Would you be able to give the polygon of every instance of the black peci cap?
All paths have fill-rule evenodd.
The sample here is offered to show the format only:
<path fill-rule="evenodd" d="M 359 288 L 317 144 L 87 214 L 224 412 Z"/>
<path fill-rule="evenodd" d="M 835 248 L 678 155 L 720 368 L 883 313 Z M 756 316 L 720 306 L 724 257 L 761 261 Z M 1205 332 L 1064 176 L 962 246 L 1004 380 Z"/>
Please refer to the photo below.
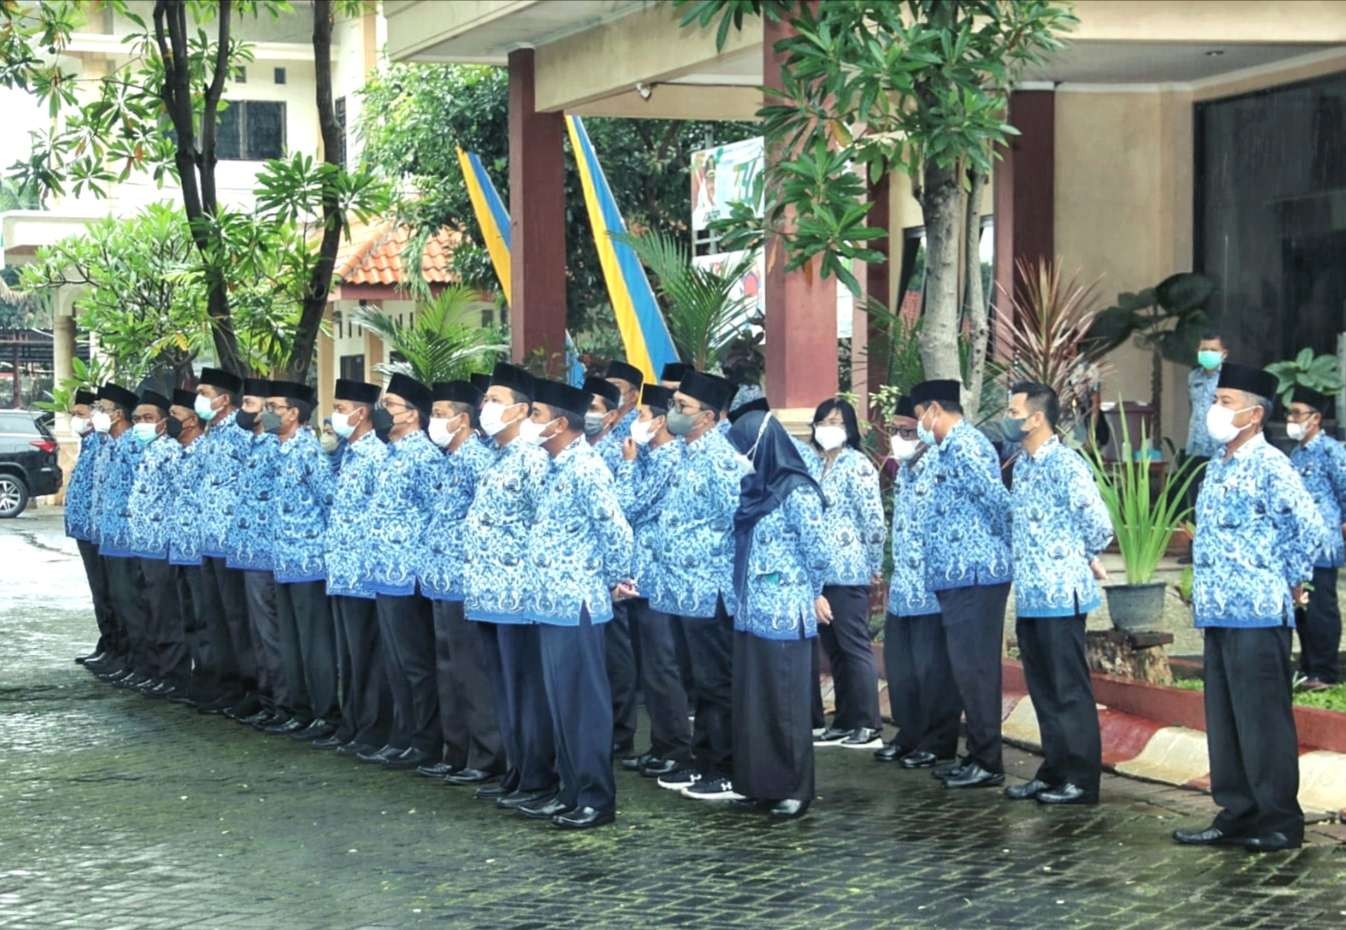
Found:
<path fill-rule="evenodd" d="M 898 417 L 916 418 L 913 400 L 910 395 L 904 395 L 899 397 L 895 404 L 894 415 Z"/>
<path fill-rule="evenodd" d="M 1248 366 L 1227 362 L 1221 366 L 1217 388 L 1240 390 L 1272 401 L 1276 400 L 1278 382 L 1277 377 L 1266 371 Z"/>
<path fill-rule="evenodd" d="M 399 373 L 391 376 L 384 393 L 398 395 L 423 412 L 428 417 L 433 401 L 432 393 L 429 387 L 410 377 Z"/>
<path fill-rule="evenodd" d="M 484 373 L 472 373 L 469 377 L 470 384 L 477 390 L 479 394 L 484 394 L 491 383 L 491 375 Z"/>
<path fill-rule="evenodd" d="M 98 396 L 96 391 L 85 389 L 77 389 L 74 395 L 73 402 L 74 405 L 91 405 L 97 401 Z"/>
<path fill-rule="evenodd" d="M 1308 405 L 1327 419 L 1332 417 L 1333 400 L 1330 396 L 1303 386 L 1296 386 L 1291 397 L 1292 402 L 1296 402 Z"/>
<path fill-rule="evenodd" d="M 678 391 L 696 400 L 713 411 L 718 412 L 723 409 L 733 396 L 736 389 L 729 381 L 721 377 L 692 370 L 684 377 L 679 386 Z"/>
<path fill-rule="evenodd" d="M 693 366 L 682 362 L 672 362 L 664 364 L 659 380 L 665 382 L 676 382 L 680 383 L 687 375 L 695 370 Z"/>
<path fill-rule="evenodd" d="M 433 401 L 445 401 L 466 404 L 474 407 L 480 402 L 481 394 L 470 382 L 458 380 L 446 382 L 437 382 L 432 385 Z"/>
<path fill-rule="evenodd" d="M 273 392 L 272 387 L 272 383 L 269 379 L 255 378 L 245 378 L 243 381 L 242 394 L 246 396 L 265 397 L 272 396 Z"/>
<path fill-rule="evenodd" d="M 141 394 L 138 400 L 138 405 L 149 405 L 159 408 L 163 413 L 167 414 L 169 408 L 172 404 L 170 400 L 161 393 L 151 390 L 145 390 Z"/>
<path fill-rule="evenodd" d="M 960 381 L 949 379 L 935 379 L 921 382 L 912 388 L 910 396 L 914 405 L 926 405 L 933 402 L 961 404 L 961 397 L 962 385 Z"/>
<path fill-rule="evenodd" d="M 289 400 L 299 401 L 313 407 L 315 400 L 315 391 L 310 387 L 301 383 L 289 381 L 271 381 L 272 396 L 284 397 Z"/>
<path fill-rule="evenodd" d="M 347 379 L 338 379 L 335 384 L 334 399 L 370 405 L 377 403 L 381 392 L 378 386 L 364 382 Z"/>
<path fill-rule="evenodd" d="M 657 384 L 644 384 L 641 390 L 640 402 L 642 405 L 661 408 L 667 410 L 672 404 L 673 390 Z"/>
<path fill-rule="evenodd" d="M 613 360 L 608 363 L 605 372 L 604 377 L 624 380 L 638 388 L 644 383 L 644 375 L 641 370 L 625 362 L 617 360 Z"/>
<path fill-rule="evenodd" d="M 609 410 L 614 409 L 619 406 L 621 399 L 621 392 L 619 388 L 604 378 L 589 376 L 584 379 L 582 390 L 604 400 Z"/>
<path fill-rule="evenodd" d="M 192 391 L 181 389 L 177 389 L 173 391 L 172 400 L 172 405 L 179 406 L 194 411 L 195 402 L 197 395 Z"/>
<path fill-rule="evenodd" d="M 534 403 L 544 404 L 582 417 L 587 413 L 593 397 L 592 393 L 557 381 L 536 379 L 533 399 Z"/>
<path fill-rule="evenodd" d="M 238 394 L 242 390 L 243 382 L 239 376 L 218 368 L 204 367 L 198 380 L 198 385 L 207 385 Z"/>
<path fill-rule="evenodd" d="M 525 370 L 517 366 L 506 363 L 498 363 L 495 367 L 490 378 L 490 384 L 509 388 L 533 400 L 534 384 L 534 378 Z"/>
<path fill-rule="evenodd" d="M 139 404 L 139 399 L 135 393 L 114 383 L 109 383 L 102 386 L 99 391 L 99 399 L 109 400 L 128 411 L 132 410 Z"/>

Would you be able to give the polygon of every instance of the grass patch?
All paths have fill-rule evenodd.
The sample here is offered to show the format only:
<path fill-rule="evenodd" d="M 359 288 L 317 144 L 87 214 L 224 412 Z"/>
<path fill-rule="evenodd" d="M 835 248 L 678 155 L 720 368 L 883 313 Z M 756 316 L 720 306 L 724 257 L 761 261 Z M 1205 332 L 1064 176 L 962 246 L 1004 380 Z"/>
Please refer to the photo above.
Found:
<path fill-rule="evenodd" d="M 1340 684 L 1326 690 L 1310 692 L 1294 691 L 1293 703 L 1298 706 L 1311 707 L 1338 712 L 1346 713 L 1346 684 Z M 1173 687 L 1191 691 L 1204 691 L 1204 682 L 1199 676 L 1175 678 Z"/>

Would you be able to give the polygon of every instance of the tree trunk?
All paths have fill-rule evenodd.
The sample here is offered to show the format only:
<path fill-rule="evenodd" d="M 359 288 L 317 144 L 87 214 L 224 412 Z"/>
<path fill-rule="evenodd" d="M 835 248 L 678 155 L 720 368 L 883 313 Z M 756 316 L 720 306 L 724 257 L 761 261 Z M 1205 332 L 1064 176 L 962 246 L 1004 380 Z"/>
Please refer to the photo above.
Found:
<path fill-rule="evenodd" d="M 961 379 L 958 339 L 959 310 L 958 301 L 958 232 L 962 209 L 959 174 L 956 168 L 944 169 L 928 160 L 924 168 L 921 194 L 926 240 L 925 304 L 921 335 L 921 353 L 926 379 Z"/>
<path fill-rule="evenodd" d="M 981 230 L 979 204 L 987 177 L 974 169 L 969 174 L 970 183 L 964 220 L 965 311 L 971 327 L 971 347 L 966 402 L 968 414 L 975 418 L 979 409 L 984 380 L 989 338 L 989 323 L 986 298 L 983 290 L 980 261 L 980 236 Z"/>
<path fill-rule="evenodd" d="M 322 199 L 323 233 L 318 254 L 306 292 L 291 354 L 286 367 L 291 380 L 304 382 L 313 358 L 316 341 L 326 309 L 342 228 L 342 216 L 338 200 L 334 191 Z M 333 15 L 331 0 L 315 0 L 313 7 L 314 22 L 312 39 L 314 58 L 317 114 L 323 146 L 324 162 L 339 168 L 343 141 L 340 128 L 336 120 L 332 91 L 331 46 Z"/>

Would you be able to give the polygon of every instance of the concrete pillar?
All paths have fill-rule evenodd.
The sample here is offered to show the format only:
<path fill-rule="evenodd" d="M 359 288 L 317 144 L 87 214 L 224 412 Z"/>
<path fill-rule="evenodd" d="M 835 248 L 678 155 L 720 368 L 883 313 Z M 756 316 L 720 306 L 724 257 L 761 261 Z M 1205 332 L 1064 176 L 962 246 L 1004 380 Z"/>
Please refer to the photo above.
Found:
<path fill-rule="evenodd" d="M 793 426 L 810 418 L 815 405 L 836 393 L 838 387 L 836 353 L 837 284 L 835 278 L 823 279 L 817 271 L 817 259 L 808 267 L 787 273 L 783 242 L 778 237 L 768 236 L 766 244 L 765 326 L 766 332 L 766 388 L 770 402 L 784 421 Z M 763 79 L 767 87 L 780 87 L 780 60 L 773 46 L 788 34 L 787 23 L 763 20 Z M 771 159 L 777 155 L 768 147 L 764 157 Z"/>
<path fill-rule="evenodd" d="M 550 365 L 563 359 L 566 318 L 564 157 L 563 144 L 564 121 L 562 113 L 538 112 L 535 107 L 534 50 L 521 48 L 509 53 L 509 162 L 511 229 L 511 355 L 519 363 L 541 348 Z"/>

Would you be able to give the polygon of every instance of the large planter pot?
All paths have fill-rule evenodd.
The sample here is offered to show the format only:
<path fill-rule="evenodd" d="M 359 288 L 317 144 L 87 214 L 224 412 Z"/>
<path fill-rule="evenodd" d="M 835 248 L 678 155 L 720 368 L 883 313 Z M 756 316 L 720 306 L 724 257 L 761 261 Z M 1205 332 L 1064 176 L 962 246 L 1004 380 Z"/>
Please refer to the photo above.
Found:
<path fill-rule="evenodd" d="M 1166 586 L 1162 581 L 1136 585 L 1127 584 L 1104 587 L 1111 619 L 1115 628 L 1125 631 L 1134 631 L 1152 629 L 1160 627 Z"/>

